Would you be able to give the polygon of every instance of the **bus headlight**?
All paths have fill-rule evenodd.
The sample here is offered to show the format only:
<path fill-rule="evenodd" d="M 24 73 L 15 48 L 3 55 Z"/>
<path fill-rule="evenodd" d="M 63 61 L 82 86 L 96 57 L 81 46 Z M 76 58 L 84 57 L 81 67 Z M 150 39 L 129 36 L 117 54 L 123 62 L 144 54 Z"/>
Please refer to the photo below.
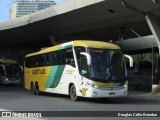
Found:
<path fill-rule="evenodd" d="M 8 81 L 8 78 L 7 77 L 3 77 L 4 82 L 5 81 Z"/>
<path fill-rule="evenodd" d="M 87 80 L 86 85 L 90 85 L 89 86 L 97 88 L 96 84 L 93 82 L 88 82 Z"/>
<path fill-rule="evenodd" d="M 121 87 L 126 88 L 128 87 L 128 81 L 126 81 L 126 83 Z"/>
<path fill-rule="evenodd" d="M 3 77 L 3 84 L 7 83 L 8 82 L 8 78 L 7 77 Z"/>

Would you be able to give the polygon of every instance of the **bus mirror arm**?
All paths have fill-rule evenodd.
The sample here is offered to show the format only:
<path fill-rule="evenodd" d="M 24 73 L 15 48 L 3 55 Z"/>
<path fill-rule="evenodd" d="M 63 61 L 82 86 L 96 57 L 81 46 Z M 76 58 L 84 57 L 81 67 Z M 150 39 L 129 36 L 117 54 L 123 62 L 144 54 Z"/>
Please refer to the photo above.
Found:
<path fill-rule="evenodd" d="M 87 64 L 90 65 L 91 65 L 91 57 L 89 53 L 85 52 L 81 52 L 80 54 L 86 56 L 87 60 Z"/>
<path fill-rule="evenodd" d="M 5 66 L 4 65 L 0 65 L 2 67 L 3 67 L 4 72 L 5 70 Z"/>
<path fill-rule="evenodd" d="M 124 54 L 125 57 L 129 59 L 130 65 L 130 67 L 133 67 L 133 58 L 129 55 Z"/>
<path fill-rule="evenodd" d="M 22 71 L 23 71 L 23 67 L 21 66 L 19 66 L 21 70 Z"/>

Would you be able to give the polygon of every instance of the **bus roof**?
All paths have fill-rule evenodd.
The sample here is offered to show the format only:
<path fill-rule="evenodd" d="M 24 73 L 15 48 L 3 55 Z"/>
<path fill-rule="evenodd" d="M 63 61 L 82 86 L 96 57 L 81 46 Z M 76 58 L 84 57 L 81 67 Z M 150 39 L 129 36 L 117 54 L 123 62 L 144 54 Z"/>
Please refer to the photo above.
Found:
<path fill-rule="evenodd" d="M 120 49 L 120 47 L 114 44 L 106 42 L 98 41 L 82 40 L 75 40 L 77 41 L 73 41 L 65 43 L 51 47 L 47 48 L 43 50 L 41 50 L 38 52 L 32 53 L 25 56 L 27 57 L 32 56 L 45 53 L 49 52 L 63 49 L 67 48 L 71 48 L 72 46 L 76 47 L 80 46 L 81 47 L 96 48 L 105 49 Z"/>
<path fill-rule="evenodd" d="M 1 62 L 5 64 L 17 64 L 19 63 L 15 60 L 2 58 L 1 57 L 0 62 Z"/>
<path fill-rule="evenodd" d="M 78 41 L 73 41 L 73 45 L 75 46 L 79 46 L 91 48 L 97 48 L 110 49 L 120 49 L 120 47 L 114 44 L 106 42 L 99 41 L 95 41 L 83 40 L 85 41 L 80 40 Z"/>

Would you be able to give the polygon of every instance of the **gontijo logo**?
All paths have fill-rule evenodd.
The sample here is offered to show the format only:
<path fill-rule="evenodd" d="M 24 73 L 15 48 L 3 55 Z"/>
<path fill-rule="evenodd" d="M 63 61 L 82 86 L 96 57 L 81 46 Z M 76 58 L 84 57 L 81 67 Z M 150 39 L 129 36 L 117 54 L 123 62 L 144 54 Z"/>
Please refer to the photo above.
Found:
<path fill-rule="evenodd" d="M 86 96 L 86 93 L 88 89 L 84 88 L 81 90 L 80 91 L 82 95 L 82 96 Z"/>
<path fill-rule="evenodd" d="M 46 70 L 44 69 L 33 69 L 32 72 L 32 74 L 45 74 L 46 72 Z"/>

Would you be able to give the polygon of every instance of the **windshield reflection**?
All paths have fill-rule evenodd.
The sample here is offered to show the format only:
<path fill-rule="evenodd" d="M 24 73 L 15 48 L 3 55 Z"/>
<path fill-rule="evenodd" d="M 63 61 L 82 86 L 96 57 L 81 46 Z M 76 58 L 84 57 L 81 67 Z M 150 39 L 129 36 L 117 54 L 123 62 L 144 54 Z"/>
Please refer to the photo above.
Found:
<path fill-rule="evenodd" d="M 20 77 L 20 69 L 19 65 L 15 64 L 8 64 L 10 65 L 6 65 L 6 76 L 9 77 L 17 78 Z"/>
<path fill-rule="evenodd" d="M 115 50 L 99 49 L 88 49 L 92 59 L 91 64 L 91 70 L 90 68 L 91 77 L 93 80 L 100 81 L 104 81 L 104 82 L 109 80 L 111 81 L 124 80 L 125 76 L 126 78 L 125 72 L 125 68 L 124 57 L 120 50 Z"/>

